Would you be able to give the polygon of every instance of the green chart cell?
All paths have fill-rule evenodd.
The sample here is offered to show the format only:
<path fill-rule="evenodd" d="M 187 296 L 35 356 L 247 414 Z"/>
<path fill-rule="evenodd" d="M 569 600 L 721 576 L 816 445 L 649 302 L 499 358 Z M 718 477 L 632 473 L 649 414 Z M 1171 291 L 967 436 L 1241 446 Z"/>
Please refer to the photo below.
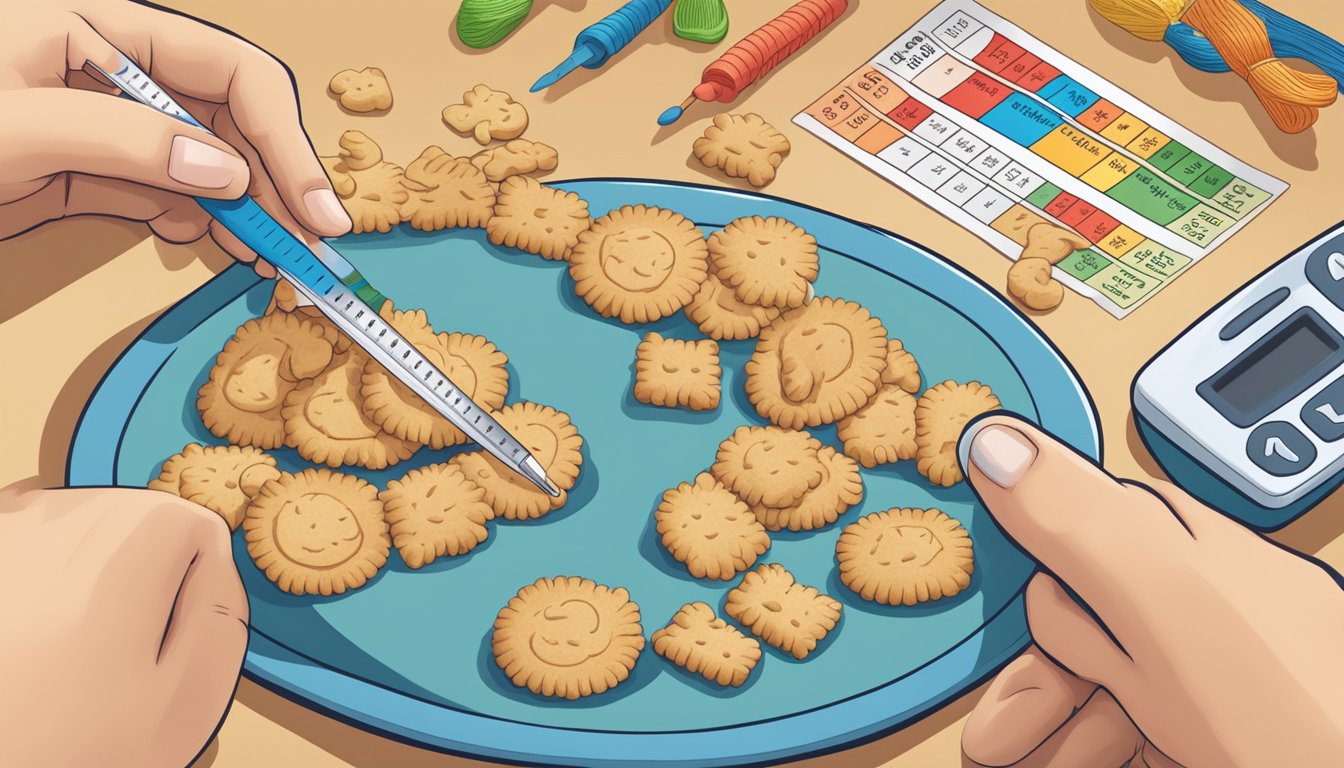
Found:
<path fill-rule="evenodd" d="M 1049 182 L 1045 182 L 1027 197 L 1027 202 L 1036 207 L 1043 210 L 1062 190 L 1057 186 Z"/>
<path fill-rule="evenodd" d="M 1207 198 L 1212 198 L 1230 182 L 1235 177 L 1231 172 L 1219 166 L 1211 164 L 1197 179 L 1186 186 L 1193 192 Z"/>
<path fill-rule="evenodd" d="M 1059 262 L 1056 266 L 1067 273 L 1082 281 L 1086 281 L 1112 263 L 1107 257 L 1091 249 L 1083 249 L 1072 253 Z"/>
<path fill-rule="evenodd" d="M 1132 249 L 1120 257 L 1120 261 L 1144 272 L 1165 279 L 1173 276 L 1190 263 L 1190 258 L 1162 247 L 1151 240 L 1147 240 L 1142 244 Z"/>
<path fill-rule="evenodd" d="M 1176 140 L 1172 140 L 1159 151 L 1149 158 L 1149 163 L 1158 169 L 1165 172 L 1182 160 L 1190 153 L 1190 149 Z"/>
<path fill-rule="evenodd" d="M 1184 187 L 1190 188 L 1192 184 L 1202 176 L 1204 172 L 1215 166 L 1212 162 L 1197 153 L 1192 151 L 1182 159 L 1167 170 L 1168 175 Z"/>
<path fill-rule="evenodd" d="M 1139 169 L 1104 194 L 1147 219 L 1164 226 L 1189 213 L 1197 204 L 1197 200 L 1146 169 Z"/>
<path fill-rule="evenodd" d="M 1265 191 L 1236 176 L 1213 196 L 1218 207 L 1230 214 L 1235 218 L 1240 219 L 1270 198 L 1269 194 Z"/>

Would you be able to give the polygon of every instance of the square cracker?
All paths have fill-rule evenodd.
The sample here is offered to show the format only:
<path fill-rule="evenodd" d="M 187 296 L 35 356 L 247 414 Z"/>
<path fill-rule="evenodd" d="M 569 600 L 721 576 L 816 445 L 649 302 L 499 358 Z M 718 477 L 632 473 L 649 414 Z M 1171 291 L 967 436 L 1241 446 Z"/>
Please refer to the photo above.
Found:
<path fill-rule="evenodd" d="M 682 667 L 722 686 L 742 686 L 762 656 L 759 643 L 716 616 L 710 606 L 702 602 L 684 604 L 667 626 L 654 632 L 651 639 L 655 652 Z"/>
<path fill-rule="evenodd" d="M 767 643 L 801 660 L 805 659 L 837 624 L 842 612 L 842 604 L 812 587 L 798 584 L 791 573 L 779 564 L 766 564 L 746 575 L 741 583 L 728 593 L 725 612 Z"/>
<path fill-rule="evenodd" d="M 721 371 L 718 344 L 712 340 L 689 341 L 665 338 L 654 332 L 649 332 L 637 347 L 636 374 L 633 397 L 645 404 L 669 407 L 685 407 L 695 410 L 713 410 L 719 406 L 721 391 Z"/>
<path fill-rule="evenodd" d="M 515 176 L 503 180 L 493 212 L 485 227 L 490 242 L 518 248 L 550 260 L 565 260 L 578 242 L 579 234 L 591 226 L 588 204 L 576 194 L 543 185 L 531 177 Z"/>

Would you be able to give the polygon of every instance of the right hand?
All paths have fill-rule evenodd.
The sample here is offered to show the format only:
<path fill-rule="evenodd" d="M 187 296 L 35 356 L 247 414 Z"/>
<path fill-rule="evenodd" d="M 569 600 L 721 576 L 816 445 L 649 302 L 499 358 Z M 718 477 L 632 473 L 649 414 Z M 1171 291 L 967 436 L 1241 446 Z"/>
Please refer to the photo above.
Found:
<path fill-rule="evenodd" d="M 125 0 L 36 1 L 5 4 L 6 23 L 0 26 L 0 240 L 64 216 L 98 214 L 145 222 L 157 236 L 171 242 L 191 242 L 209 231 L 219 245 L 242 262 L 256 262 L 256 254 L 206 214 L 191 197 L 233 199 L 249 193 L 283 225 L 304 239 L 345 234 L 352 226 L 303 130 L 291 76 L 278 60 L 244 40 L 180 14 Z M 111 72 L 119 67 L 119 50 L 131 58 L 188 111 L 214 134 L 114 95 L 113 90 L 82 69 L 89 60 Z M 257 263 L 257 272 L 273 278 L 273 268 Z"/>
<path fill-rule="evenodd" d="M 981 765 L 1056 768 L 1288 766 L 1299 768 L 1338 766 L 1344 758 L 1344 597 L 1338 573 L 1269 541 L 1166 483 L 1154 488 L 1117 480 L 1091 462 L 1026 422 L 996 414 L 972 425 L 962 439 L 969 448 L 967 477 L 1004 532 L 1042 564 L 1026 590 L 1027 619 L 1036 645 L 1001 672 L 972 713 L 963 734 L 964 755 Z"/>
<path fill-rule="evenodd" d="M 43 491 L 11 486 L 0 492 L 0 763 L 16 766 L 132 766 L 178 768 L 188 764 L 208 743 L 232 699 L 248 637 L 248 602 L 232 558 L 228 527 L 216 513 L 163 492 L 133 489 L 99 488 Z"/>

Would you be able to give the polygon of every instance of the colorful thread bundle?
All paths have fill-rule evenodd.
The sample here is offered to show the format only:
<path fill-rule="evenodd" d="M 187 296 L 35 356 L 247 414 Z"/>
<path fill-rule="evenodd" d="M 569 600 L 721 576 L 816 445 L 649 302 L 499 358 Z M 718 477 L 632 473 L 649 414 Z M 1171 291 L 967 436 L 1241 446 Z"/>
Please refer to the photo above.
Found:
<path fill-rule="evenodd" d="M 1338 81 L 1344 81 L 1344 45 L 1315 29 L 1256 0 L 1240 0 L 1241 4 L 1265 23 L 1273 50 L 1279 58 L 1298 58 L 1310 61 Z M 1168 27 L 1163 38 L 1188 63 L 1204 71 L 1215 73 L 1232 71 L 1207 38 L 1183 22 L 1177 22 Z"/>
<path fill-rule="evenodd" d="M 1277 57 L 1265 21 L 1235 0 L 1121 0 L 1088 0 L 1093 8 L 1108 19 L 1143 39 L 1156 41 L 1165 39 L 1169 27 L 1181 22 L 1203 35 L 1228 68 L 1246 80 L 1277 127 L 1285 132 L 1296 133 L 1307 129 L 1317 120 L 1318 109 L 1335 102 L 1339 85 L 1333 77 L 1303 71 L 1290 67 Z"/>

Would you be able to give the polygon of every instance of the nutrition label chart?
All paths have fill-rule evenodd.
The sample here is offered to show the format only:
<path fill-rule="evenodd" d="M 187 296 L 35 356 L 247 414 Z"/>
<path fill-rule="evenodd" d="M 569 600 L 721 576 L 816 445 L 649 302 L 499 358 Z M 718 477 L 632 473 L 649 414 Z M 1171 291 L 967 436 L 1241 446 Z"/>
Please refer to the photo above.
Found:
<path fill-rule="evenodd" d="M 946 0 L 796 117 L 794 122 L 943 213 L 1015 260 L 1024 249 L 1023 221 L 1042 220 L 1072 229 L 1092 246 L 1074 251 L 1055 264 L 1054 277 L 1121 318 L 1230 236 L 1288 188 L 1286 184 L 1235 159 L 1107 81 L 970 0 Z"/>

